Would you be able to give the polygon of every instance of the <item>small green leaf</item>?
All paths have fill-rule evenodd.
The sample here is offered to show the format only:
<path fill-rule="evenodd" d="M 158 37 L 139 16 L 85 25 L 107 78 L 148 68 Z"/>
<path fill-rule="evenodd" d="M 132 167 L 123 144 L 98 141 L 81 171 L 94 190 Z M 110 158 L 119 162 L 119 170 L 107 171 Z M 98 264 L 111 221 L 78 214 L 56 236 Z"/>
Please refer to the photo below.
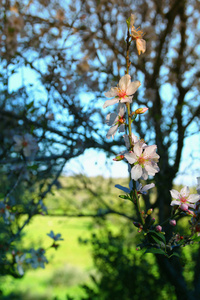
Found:
<path fill-rule="evenodd" d="M 128 200 L 131 200 L 130 196 L 126 195 L 119 195 L 120 198 Z"/>
<path fill-rule="evenodd" d="M 153 230 L 151 230 L 147 231 L 153 235 L 157 236 L 157 238 L 161 239 L 166 245 L 166 241 L 165 236 L 161 233 L 157 232 Z"/>
<path fill-rule="evenodd" d="M 180 258 L 180 255 L 176 252 L 175 252 L 168 257 L 171 258 L 172 256 L 176 256 Z"/>
<path fill-rule="evenodd" d="M 147 253 L 159 254 L 163 255 L 168 256 L 163 250 L 155 248 L 149 248 L 144 252 Z"/>
<path fill-rule="evenodd" d="M 28 104 L 26 106 L 27 110 L 28 110 L 33 106 L 34 102 L 34 100 L 32 101 Z"/>
<path fill-rule="evenodd" d="M 199 242 L 200 240 L 200 236 L 196 236 L 198 237 L 192 238 L 192 241 Z"/>
<path fill-rule="evenodd" d="M 160 246 L 165 247 L 165 243 L 156 237 L 152 235 L 151 236 Z"/>

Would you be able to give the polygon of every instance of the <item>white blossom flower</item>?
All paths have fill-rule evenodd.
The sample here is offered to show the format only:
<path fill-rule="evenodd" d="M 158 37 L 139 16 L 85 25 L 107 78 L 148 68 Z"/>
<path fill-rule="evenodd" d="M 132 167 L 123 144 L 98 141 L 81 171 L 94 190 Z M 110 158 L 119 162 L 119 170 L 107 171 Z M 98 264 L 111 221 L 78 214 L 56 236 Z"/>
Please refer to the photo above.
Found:
<path fill-rule="evenodd" d="M 124 155 L 128 162 L 133 166 L 131 169 L 131 178 L 136 181 L 140 178 L 142 178 L 146 180 L 148 177 L 148 175 L 154 176 L 156 174 L 155 173 L 159 172 L 159 168 L 157 165 L 157 161 L 158 163 L 159 156 L 156 152 L 157 146 L 155 145 L 143 147 L 143 145 L 139 142 L 137 142 L 133 148 L 133 152 L 129 152 Z"/>
<path fill-rule="evenodd" d="M 46 234 L 55 241 L 63 240 L 63 238 L 61 238 L 61 234 L 53 234 L 55 233 L 51 230 L 49 234 Z"/>
<path fill-rule="evenodd" d="M 142 184 L 138 182 L 136 182 L 136 189 L 139 195 L 140 194 L 147 194 L 147 190 L 151 189 L 151 188 L 155 187 L 155 184 L 153 183 L 146 185 L 143 187 L 142 188 Z M 133 189 L 133 181 L 131 180 L 129 184 L 129 189 L 118 184 L 114 186 L 117 188 L 128 194 L 130 194 L 130 193 Z"/>
<path fill-rule="evenodd" d="M 15 256 L 15 260 L 17 264 L 17 269 L 19 274 L 22 275 L 24 274 L 23 265 L 24 262 L 26 257 L 26 253 L 20 256 L 18 255 Z"/>
<path fill-rule="evenodd" d="M 20 135 L 14 135 L 13 138 L 16 144 L 14 145 L 14 149 L 15 151 L 19 151 L 23 150 L 23 153 L 25 157 L 30 157 L 35 155 L 39 148 L 38 149 L 38 145 L 34 137 L 30 134 L 26 133 L 26 134 L 22 136 Z"/>
<path fill-rule="evenodd" d="M 36 269 L 38 267 L 45 268 L 45 263 L 48 263 L 48 261 L 46 257 L 44 256 L 45 252 L 45 250 L 41 248 L 40 248 L 37 250 L 36 250 L 32 248 L 30 251 L 31 257 L 26 261 L 30 263 L 32 267 Z"/>
<path fill-rule="evenodd" d="M 136 40 L 136 46 L 139 56 L 142 52 L 143 54 L 146 50 L 146 41 L 143 39 L 144 33 L 140 28 L 141 27 L 135 28 L 133 24 L 134 24 L 135 20 L 135 15 L 131 14 L 131 23 L 130 21 L 131 29 L 131 36 L 133 40 Z"/>
<path fill-rule="evenodd" d="M 131 82 L 131 78 L 130 75 L 126 74 L 121 78 L 117 87 L 113 87 L 107 92 L 104 95 L 109 98 L 114 97 L 113 99 L 105 101 L 103 108 L 105 108 L 109 106 L 119 102 L 119 101 L 122 103 L 131 103 L 132 101 L 133 94 L 135 93 L 141 84 L 140 81 L 137 81 Z"/>
<path fill-rule="evenodd" d="M 106 138 L 110 139 L 111 137 L 114 138 L 114 136 L 118 129 L 119 132 L 124 132 L 125 130 L 125 124 L 126 118 L 125 120 L 124 115 L 126 110 L 126 106 L 122 103 L 119 103 L 118 108 L 118 113 L 109 113 L 106 118 L 106 121 L 107 125 L 111 126 L 111 127 L 108 132 L 106 136 Z"/>
<path fill-rule="evenodd" d="M 142 184 L 137 181 L 136 184 L 136 189 L 138 193 L 146 195 L 148 190 L 156 186 L 155 185 L 154 183 L 148 184 L 144 186 L 142 186 Z"/>
<path fill-rule="evenodd" d="M 172 206 L 179 206 L 182 210 L 187 211 L 188 209 L 188 207 L 196 209 L 196 204 L 195 204 L 199 199 L 200 201 L 200 195 L 196 194 L 191 194 L 190 196 L 190 191 L 188 186 L 185 186 L 185 187 L 181 189 L 180 193 L 176 190 L 173 189 L 171 190 L 170 191 L 172 198 L 176 199 L 177 200 L 172 200 L 171 205 Z"/>

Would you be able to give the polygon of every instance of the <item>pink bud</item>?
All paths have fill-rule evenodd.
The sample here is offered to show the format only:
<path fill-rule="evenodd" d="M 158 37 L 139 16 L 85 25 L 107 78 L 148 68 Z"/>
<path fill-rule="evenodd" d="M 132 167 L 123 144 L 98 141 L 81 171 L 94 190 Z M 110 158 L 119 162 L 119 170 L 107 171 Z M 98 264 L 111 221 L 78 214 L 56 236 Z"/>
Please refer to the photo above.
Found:
<path fill-rule="evenodd" d="M 141 224 L 137 222 L 133 222 L 134 226 L 137 226 L 135 227 L 140 228 L 141 226 Z"/>
<path fill-rule="evenodd" d="M 162 227 L 159 225 L 156 226 L 156 231 L 159 232 L 161 232 L 162 231 Z"/>
<path fill-rule="evenodd" d="M 144 113 L 149 109 L 146 107 L 142 108 L 138 108 L 135 112 L 137 114 L 143 114 Z"/>
<path fill-rule="evenodd" d="M 182 209 L 184 211 L 188 211 L 188 205 L 184 203 L 182 203 L 180 207 L 180 209 Z"/>
<path fill-rule="evenodd" d="M 124 159 L 124 155 L 120 155 L 116 156 L 113 160 L 114 161 L 120 161 Z"/>
<path fill-rule="evenodd" d="M 175 226 L 176 226 L 176 220 L 172 219 L 174 220 L 170 220 L 169 223 L 170 225 Z"/>

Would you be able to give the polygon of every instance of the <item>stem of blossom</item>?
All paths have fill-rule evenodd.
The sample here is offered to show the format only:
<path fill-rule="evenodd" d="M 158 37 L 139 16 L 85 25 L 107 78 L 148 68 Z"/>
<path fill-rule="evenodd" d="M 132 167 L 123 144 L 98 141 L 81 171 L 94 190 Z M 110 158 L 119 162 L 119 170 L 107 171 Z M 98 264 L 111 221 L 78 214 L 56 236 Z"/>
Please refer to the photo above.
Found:
<path fill-rule="evenodd" d="M 130 40 L 130 36 L 129 29 L 128 27 L 127 34 L 126 42 L 127 44 L 126 59 L 126 65 L 127 67 L 126 74 L 129 74 L 129 68 L 131 64 L 130 60 L 129 59 L 129 49 L 131 44 Z"/>
<path fill-rule="evenodd" d="M 133 150 L 132 147 L 132 141 L 131 137 L 132 133 L 131 125 L 132 121 L 130 111 L 130 103 L 126 103 L 128 118 L 128 128 L 129 136 L 130 148 L 131 146 L 130 150 L 132 151 Z"/>
<path fill-rule="evenodd" d="M 136 188 L 135 190 L 134 188 L 134 198 L 137 210 L 138 216 L 141 222 L 142 226 L 146 225 L 145 224 L 144 218 L 143 217 L 141 213 L 140 203 L 139 202 L 139 198 L 137 192 Z"/>

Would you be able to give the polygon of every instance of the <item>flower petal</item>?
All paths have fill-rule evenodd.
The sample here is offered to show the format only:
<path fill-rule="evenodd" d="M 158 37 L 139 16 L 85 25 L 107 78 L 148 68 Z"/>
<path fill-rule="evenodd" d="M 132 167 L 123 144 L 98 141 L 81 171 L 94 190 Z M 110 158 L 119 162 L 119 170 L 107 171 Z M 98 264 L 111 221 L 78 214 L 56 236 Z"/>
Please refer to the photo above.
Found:
<path fill-rule="evenodd" d="M 108 132 L 106 136 L 107 139 L 110 139 L 112 137 L 113 139 L 116 132 L 117 132 L 118 126 L 119 125 L 114 125 L 116 126 L 111 127 Z"/>
<path fill-rule="evenodd" d="M 181 196 L 186 197 L 188 197 L 190 193 L 189 187 L 187 186 L 186 186 L 182 188 L 180 192 Z"/>
<path fill-rule="evenodd" d="M 119 87 L 121 90 L 126 91 L 131 82 L 131 78 L 129 74 L 124 75 L 120 80 L 119 83 Z"/>
<path fill-rule="evenodd" d="M 118 88 L 116 87 L 112 87 L 110 90 L 110 91 L 104 93 L 105 96 L 109 98 L 114 97 L 116 97 L 118 94 Z"/>
<path fill-rule="evenodd" d="M 131 170 L 131 178 L 136 181 L 140 178 L 141 178 L 142 174 L 142 167 L 138 164 L 134 166 Z"/>
<path fill-rule="evenodd" d="M 135 154 L 139 157 L 142 153 L 143 149 L 141 146 L 140 142 L 138 142 L 134 145 L 134 149 L 133 149 Z"/>
<path fill-rule="evenodd" d="M 190 197 L 187 198 L 187 201 L 191 203 L 195 203 L 200 200 L 200 195 L 196 194 L 192 194 L 188 196 Z"/>
<path fill-rule="evenodd" d="M 140 81 L 133 81 L 135 82 L 131 82 L 128 87 L 126 91 L 127 96 L 128 95 L 132 95 L 135 94 L 135 93 L 139 87 L 140 87 L 141 83 Z"/>
<path fill-rule="evenodd" d="M 115 98 L 114 98 L 110 100 L 105 101 L 104 106 L 103 104 L 103 108 L 105 108 L 111 105 L 115 104 L 119 102 L 119 98 L 117 97 Z"/>
<path fill-rule="evenodd" d="M 124 157 L 125 157 L 130 164 L 132 164 L 136 162 L 137 161 L 137 157 L 136 156 L 133 152 L 128 152 L 130 153 L 125 153 Z"/>
<path fill-rule="evenodd" d="M 118 115 L 122 117 L 124 116 L 126 109 L 126 107 L 124 103 L 119 103 L 118 106 Z"/>
<path fill-rule="evenodd" d="M 118 115 L 115 113 L 109 113 L 106 117 L 106 124 L 110 126 L 114 124 L 118 121 Z"/>
<path fill-rule="evenodd" d="M 146 41 L 143 39 L 136 39 L 136 45 L 139 56 L 140 54 L 145 52 L 146 50 Z"/>
<path fill-rule="evenodd" d="M 121 190 L 126 193 L 130 193 L 130 190 L 129 189 L 118 184 L 116 185 L 115 186 L 115 187 Z"/>
<path fill-rule="evenodd" d="M 173 206 L 177 205 L 181 205 L 181 202 L 176 200 L 173 200 L 170 205 Z"/>
<path fill-rule="evenodd" d="M 170 191 L 172 198 L 176 199 L 180 199 L 181 197 L 180 193 L 177 191 L 173 189 L 171 190 Z"/>

